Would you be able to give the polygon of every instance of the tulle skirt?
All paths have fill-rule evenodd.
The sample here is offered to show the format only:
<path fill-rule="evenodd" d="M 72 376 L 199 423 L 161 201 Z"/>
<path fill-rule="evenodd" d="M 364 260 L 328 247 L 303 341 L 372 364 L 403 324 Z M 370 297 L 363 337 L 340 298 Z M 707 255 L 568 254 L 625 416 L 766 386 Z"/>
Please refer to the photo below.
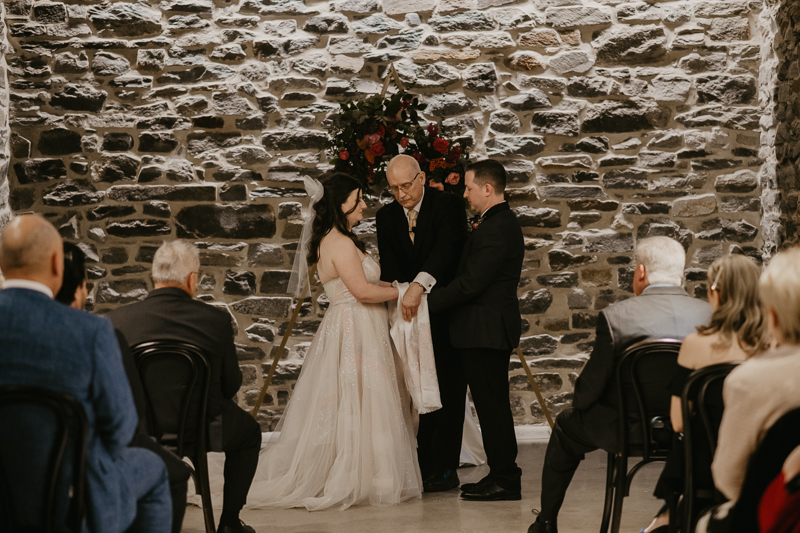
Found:
<path fill-rule="evenodd" d="M 304 507 L 310 511 L 334 507 L 344 509 L 357 504 L 388 505 L 421 496 L 421 483 L 410 411 L 410 400 L 402 381 L 401 371 L 389 338 L 387 311 L 381 304 L 363 304 L 352 300 L 331 304 L 306 355 L 302 370 L 283 417 L 260 456 L 258 468 L 248 496 L 248 508 L 277 507 Z"/>

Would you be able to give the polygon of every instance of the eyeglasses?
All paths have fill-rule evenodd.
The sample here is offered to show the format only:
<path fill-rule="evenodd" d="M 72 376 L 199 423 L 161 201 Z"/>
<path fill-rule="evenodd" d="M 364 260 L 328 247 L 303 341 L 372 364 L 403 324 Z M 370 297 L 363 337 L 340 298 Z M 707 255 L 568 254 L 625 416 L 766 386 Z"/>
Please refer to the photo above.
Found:
<path fill-rule="evenodd" d="M 401 191 L 404 193 L 408 193 L 413 186 L 417 178 L 419 177 L 420 173 L 417 173 L 412 180 L 402 184 L 398 186 L 391 186 L 389 187 L 392 193 L 396 195 Z"/>

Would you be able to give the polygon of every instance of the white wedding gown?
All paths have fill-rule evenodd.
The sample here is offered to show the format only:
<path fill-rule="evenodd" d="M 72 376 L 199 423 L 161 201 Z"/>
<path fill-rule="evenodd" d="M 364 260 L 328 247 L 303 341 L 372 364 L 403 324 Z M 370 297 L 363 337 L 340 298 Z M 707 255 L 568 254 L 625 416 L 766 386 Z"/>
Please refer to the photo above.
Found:
<path fill-rule="evenodd" d="M 310 511 L 333 507 L 344 509 L 357 504 L 386 505 L 421 497 L 421 482 L 408 398 L 390 340 L 387 311 L 384 304 L 362 304 L 355 299 L 338 277 L 323 285 L 330 305 L 308 350 L 302 370 L 282 419 L 268 444 L 262 451 L 256 475 L 248 495 L 248 507 L 304 507 Z M 367 279 L 372 284 L 379 284 L 380 268 L 375 260 L 368 256 L 361 262 Z"/>

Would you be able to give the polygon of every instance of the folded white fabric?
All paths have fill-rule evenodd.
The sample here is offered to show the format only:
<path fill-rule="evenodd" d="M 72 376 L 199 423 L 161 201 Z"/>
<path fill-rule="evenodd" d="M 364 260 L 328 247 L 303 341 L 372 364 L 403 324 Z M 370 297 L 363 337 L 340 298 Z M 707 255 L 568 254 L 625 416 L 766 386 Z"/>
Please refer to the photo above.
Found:
<path fill-rule="evenodd" d="M 403 364 L 404 379 L 415 408 L 421 415 L 441 408 L 441 404 L 430 327 L 430 320 L 427 301 L 427 295 L 423 295 L 416 317 L 409 322 L 404 321 L 402 315 L 402 299 L 410 284 L 394 282 L 393 285 L 399 289 L 397 304 L 390 307 L 389 319 L 391 336 L 398 353 Z"/>

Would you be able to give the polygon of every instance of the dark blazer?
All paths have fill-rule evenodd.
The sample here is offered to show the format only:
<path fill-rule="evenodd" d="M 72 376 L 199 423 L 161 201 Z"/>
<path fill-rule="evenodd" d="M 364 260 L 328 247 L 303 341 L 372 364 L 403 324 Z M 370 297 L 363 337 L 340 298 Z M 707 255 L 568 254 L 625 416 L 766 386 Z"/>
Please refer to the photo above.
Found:
<path fill-rule="evenodd" d="M 73 309 L 33 290 L 8 288 L 0 291 L 0 384 L 34 385 L 69 393 L 79 400 L 85 409 L 89 424 L 87 452 L 87 475 L 89 491 L 88 527 L 90 531 L 119 532 L 131 524 L 136 514 L 137 495 L 130 492 L 125 474 L 131 467 L 123 468 L 120 464 L 137 427 L 137 417 L 130 387 L 124 370 L 116 336 L 110 322 L 106 319 Z"/>
<path fill-rule="evenodd" d="M 615 372 L 617 364 L 625 349 L 637 342 L 648 339 L 663 338 L 682 339 L 695 331 L 696 326 L 708 324 L 712 313 L 709 303 L 690 297 L 683 288 L 675 286 L 648 287 L 640 296 L 616 303 L 601 311 L 598 317 L 595 345 L 589 359 L 576 382 L 572 406 L 586 414 L 584 418 L 587 430 L 595 439 L 594 443 L 606 450 L 613 451 L 617 445 L 618 436 L 617 423 L 618 415 L 617 383 Z"/>
<path fill-rule="evenodd" d="M 450 324 L 449 328 L 451 341 L 456 348 L 485 348 L 509 351 L 518 346 L 521 333 L 521 318 L 517 293 L 524 256 L 524 241 L 522 231 L 515 215 L 506 202 L 491 207 L 485 214 L 483 222 L 471 233 L 464 247 L 455 279 L 445 287 L 431 293 L 428 300 L 431 313 L 448 310 Z"/>
<path fill-rule="evenodd" d="M 426 187 L 415 231 L 415 239 L 413 244 L 409 235 L 407 218 L 401 205 L 395 201 L 379 209 L 376 215 L 376 222 L 381 268 L 381 280 L 386 281 L 412 282 L 419 272 L 427 272 L 437 280 L 434 290 L 447 285 L 454 277 L 464 242 L 467 236 L 466 216 L 463 199 L 453 194 Z"/>
<path fill-rule="evenodd" d="M 208 420 L 215 418 L 234 404 L 230 401 L 238 391 L 242 383 L 242 376 L 235 350 L 232 320 L 229 314 L 201 301 L 192 299 L 183 289 L 169 287 L 151 291 L 145 300 L 118 308 L 107 315 L 117 329 L 121 330 L 131 347 L 145 341 L 166 340 L 186 342 L 198 346 L 208 358 L 211 370 L 208 403 Z"/>

